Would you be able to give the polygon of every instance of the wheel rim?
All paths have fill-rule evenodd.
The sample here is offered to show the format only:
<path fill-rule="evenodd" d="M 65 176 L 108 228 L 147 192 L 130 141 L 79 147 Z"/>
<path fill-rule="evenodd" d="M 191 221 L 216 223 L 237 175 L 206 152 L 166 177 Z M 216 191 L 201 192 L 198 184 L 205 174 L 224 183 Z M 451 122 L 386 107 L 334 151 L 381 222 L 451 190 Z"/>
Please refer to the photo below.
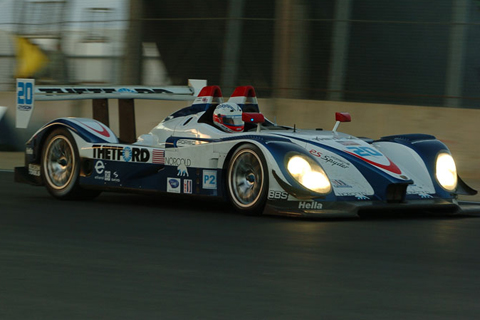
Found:
<path fill-rule="evenodd" d="M 63 136 L 55 136 L 49 143 L 47 147 L 44 159 L 45 173 L 50 186 L 56 189 L 62 189 L 69 185 L 72 179 L 75 166 L 75 159 L 72 146 L 69 140 Z"/>
<path fill-rule="evenodd" d="M 233 164 L 231 168 L 229 181 L 231 194 L 233 199 L 238 206 L 243 208 L 247 208 L 255 205 L 260 197 L 262 192 L 264 181 L 263 175 L 264 171 L 262 163 L 257 154 L 249 150 L 243 150 L 236 155 L 232 161 Z"/>

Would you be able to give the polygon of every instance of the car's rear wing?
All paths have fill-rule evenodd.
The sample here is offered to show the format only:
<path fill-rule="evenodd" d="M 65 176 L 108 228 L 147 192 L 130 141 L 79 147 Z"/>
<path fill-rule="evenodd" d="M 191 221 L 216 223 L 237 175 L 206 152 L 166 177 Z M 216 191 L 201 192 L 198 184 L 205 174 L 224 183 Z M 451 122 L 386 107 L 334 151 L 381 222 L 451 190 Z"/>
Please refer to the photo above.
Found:
<path fill-rule="evenodd" d="M 157 87 L 135 86 L 35 86 L 34 79 L 17 79 L 16 110 L 16 128 L 27 128 L 34 109 L 35 101 L 87 100 L 92 100 L 93 118 L 109 126 L 108 99 L 118 99 L 120 140 L 127 142 L 132 142 L 136 140 L 135 125 L 134 99 L 193 101 L 203 87 L 207 84 L 206 80 L 202 80 L 190 79 L 187 86 L 173 86 Z"/>

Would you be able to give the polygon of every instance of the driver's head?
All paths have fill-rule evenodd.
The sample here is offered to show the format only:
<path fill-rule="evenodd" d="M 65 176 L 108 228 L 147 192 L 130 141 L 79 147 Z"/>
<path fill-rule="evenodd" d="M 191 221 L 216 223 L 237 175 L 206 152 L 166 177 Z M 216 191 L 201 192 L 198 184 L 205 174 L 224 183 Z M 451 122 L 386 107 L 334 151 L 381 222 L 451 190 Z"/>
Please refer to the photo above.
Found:
<path fill-rule="evenodd" d="M 228 102 L 220 104 L 215 108 L 213 116 L 213 121 L 216 126 L 223 130 L 227 132 L 242 132 L 244 129 L 244 122 L 242 119 L 242 110 L 237 104 Z"/>

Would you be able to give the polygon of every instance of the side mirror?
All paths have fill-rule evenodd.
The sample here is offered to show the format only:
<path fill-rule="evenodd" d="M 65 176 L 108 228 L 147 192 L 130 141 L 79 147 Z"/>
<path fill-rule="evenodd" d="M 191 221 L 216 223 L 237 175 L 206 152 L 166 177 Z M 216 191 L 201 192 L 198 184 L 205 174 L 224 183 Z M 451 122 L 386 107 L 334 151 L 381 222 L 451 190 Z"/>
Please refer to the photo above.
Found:
<path fill-rule="evenodd" d="M 351 115 L 347 112 L 337 112 L 335 113 L 336 123 L 332 131 L 335 132 L 336 132 L 341 122 L 351 122 Z"/>
<path fill-rule="evenodd" d="M 263 114 L 259 113 L 255 113 L 245 112 L 242 115 L 242 120 L 246 123 L 261 123 L 265 122 L 265 118 Z"/>
<path fill-rule="evenodd" d="M 263 114 L 259 113 L 255 113 L 246 112 L 242 113 L 242 120 L 246 123 L 256 123 L 257 125 L 257 127 L 256 132 L 260 132 L 261 123 L 263 123 L 265 122 L 265 118 Z"/>
<path fill-rule="evenodd" d="M 337 112 L 335 113 L 336 121 L 343 122 L 351 122 L 351 115 L 347 112 Z"/>

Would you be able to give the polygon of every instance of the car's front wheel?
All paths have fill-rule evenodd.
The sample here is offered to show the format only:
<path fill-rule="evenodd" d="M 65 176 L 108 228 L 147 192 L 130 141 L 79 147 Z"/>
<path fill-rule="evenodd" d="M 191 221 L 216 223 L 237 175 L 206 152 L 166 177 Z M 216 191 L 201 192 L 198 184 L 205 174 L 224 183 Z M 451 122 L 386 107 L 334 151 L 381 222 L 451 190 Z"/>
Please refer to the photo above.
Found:
<path fill-rule="evenodd" d="M 227 176 L 227 188 L 229 199 L 237 211 L 250 215 L 262 214 L 266 201 L 268 186 L 268 173 L 265 159 L 260 149 L 254 145 L 250 144 L 246 144 L 239 147 L 233 155 L 228 165 Z"/>
<path fill-rule="evenodd" d="M 65 128 L 59 128 L 52 131 L 48 136 L 42 149 L 41 170 L 41 174 L 46 187 L 50 194 L 59 199 L 84 199 L 93 198 L 99 195 L 100 191 L 90 190 L 85 190 L 80 187 L 78 182 L 80 170 L 80 159 L 75 141 L 69 131 Z"/>

